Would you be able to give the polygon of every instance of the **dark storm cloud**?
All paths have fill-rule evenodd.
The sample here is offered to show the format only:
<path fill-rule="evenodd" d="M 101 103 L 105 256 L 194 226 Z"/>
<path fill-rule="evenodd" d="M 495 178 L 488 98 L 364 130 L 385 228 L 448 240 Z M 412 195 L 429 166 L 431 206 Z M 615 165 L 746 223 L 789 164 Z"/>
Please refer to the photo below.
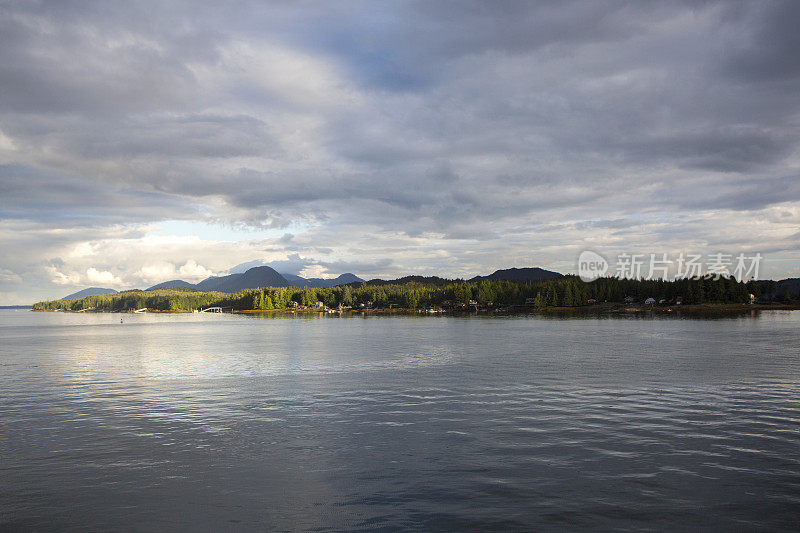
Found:
<path fill-rule="evenodd" d="M 702 208 L 707 209 L 711 208 L 720 209 L 724 208 L 739 211 L 757 210 L 776 203 L 800 201 L 800 176 L 794 176 L 774 177 L 757 179 L 753 178 L 737 179 L 733 180 L 729 183 L 720 183 L 715 187 L 704 190 L 702 194 L 683 194 L 680 202 L 684 207 Z"/>
<path fill-rule="evenodd" d="M 699 169 L 720 172 L 747 172 L 779 161 L 789 155 L 797 140 L 782 132 L 772 132 L 748 128 L 737 129 L 735 126 L 698 132 L 690 131 L 661 136 L 649 135 L 645 137 L 608 139 L 598 142 L 596 146 L 605 148 L 608 153 L 620 153 L 630 161 L 643 164 L 662 163 L 671 163 L 686 169 Z"/>
<path fill-rule="evenodd" d="M 772 82 L 788 82 L 797 88 L 800 71 L 800 34 L 797 30 L 797 22 L 800 18 L 800 3 L 789 0 L 777 2 L 766 2 L 737 9 L 734 14 L 739 24 L 746 28 L 739 41 L 732 44 L 733 53 L 724 65 L 727 73 L 733 77 L 757 83 Z"/>
<path fill-rule="evenodd" d="M 61 158 L 86 158 L 72 171 L 93 174 L 81 166 L 96 161 L 95 180 L 128 182 L 131 187 L 196 197 L 221 196 L 236 207 L 256 211 L 280 205 L 357 199 L 374 200 L 445 219 L 452 213 L 473 217 L 497 212 L 496 202 L 525 212 L 602 198 L 608 176 L 645 163 L 719 172 L 752 172 L 780 163 L 797 145 L 786 108 L 792 95 L 770 85 L 774 106 L 761 102 L 748 106 L 775 77 L 792 80 L 797 61 L 797 35 L 790 23 L 796 4 L 743 5 L 708 2 L 571 2 L 556 5 L 521 2 L 398 3 L 390 7 L 366 3 L 345 3 L 324 10 L 278 4 L 252 6 L 175 4 L 156 12 L 145 3 L 6 5 L 0 33 L 5 52 L 0 61 L 0 107 L 8 113 L 0 128 L 19 144 L 47 146 Z M 329 110 L 308 109 L 322 120 L 318 149 L 330 149 L 323 166 L 287 159 L 278 133 L 270 131 L 269 117 L 291 121 L 298 105 L 224 62 L 224 49 L 230 42 L 257 40 L 327 57 L 354 74 L 349 92 L 361 91 L 361 105 L 342 103 Z M 541 196 L 545 165 L 549 184 L 579 186 L 581 193 Z M 216 166 L 215 159 L 258 157 L 262 168 Z M 496 176 L 534 169 L 528 180 L 511 185 Z M 221 68 L 227 80 L 210 88 L 202 73 Z M 470 157 L 502 158 L 504 165 L 470 166 Z M 253 101 L 268 105 L 267 117 L 252 110 Z M 733 71 L 747 77 L 745 86 L 729 77 Z M 219 113 L 220 107 L 237 108 L 236 113 Z M 447 174 L 431 170 L 445 162 Z M 647 185 L 629 177 L 631 188 Z M 383 99 L 376 88 L 393 91 Z"/>
<path fill-rule="evenodd" d="M 337 20 L 338 24 L 321 30 L 315 42 L 343 56 L 363 83 L 390 90 L 407 91 L 419 90 L 436 82 L 443 74 L 442 69 L 447 63 L 462 57 L 492 52 L 513 54 L 524 53 L 562 44 L 569 46 L 600 42 L 624 40 L 642 29 L 648 19 L 662 11 L 656 2 L 636 4 L 603 1 L 589 2 L 564 2 L 557 4 L 522 2 L 425 2 L 397 4 L 388 12 L 379 4 L 359 3 L 361 16 L 352 16 L 352 10 Z"/>

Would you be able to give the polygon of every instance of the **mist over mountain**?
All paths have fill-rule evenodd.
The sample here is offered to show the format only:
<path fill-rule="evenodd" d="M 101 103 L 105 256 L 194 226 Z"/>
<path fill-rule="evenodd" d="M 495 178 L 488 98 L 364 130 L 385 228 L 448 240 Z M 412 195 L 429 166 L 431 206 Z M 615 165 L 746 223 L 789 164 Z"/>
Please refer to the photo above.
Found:
<path fill-rule="evenodd" d="M 228 274 L 241 274 L 252 268 L 260 266 L 270 266 L 262 260 L 253 260 L 247 262 L 236 265 L 228 270 Z"/>

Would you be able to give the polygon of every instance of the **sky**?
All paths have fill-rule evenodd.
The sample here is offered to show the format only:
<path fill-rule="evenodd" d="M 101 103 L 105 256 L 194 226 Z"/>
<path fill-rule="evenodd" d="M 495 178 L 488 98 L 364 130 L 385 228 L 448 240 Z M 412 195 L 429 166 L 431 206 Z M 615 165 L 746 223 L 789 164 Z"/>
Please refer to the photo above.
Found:
<path fill-rule="evenodd" d="M 0 1 L 0 304 L 23 304 L 60 297 L 83 287 L 141 288 L 176 277 L 195 282 L 248 261 L 261 261 L 283 272 L 328 278 L 350 271 L 365 279 L 415 274 L 469 277 L 502 268 L 536 266 L 574 274 L 579 253 L 588 249 L 612 258 L 621 253 L 762 253 L 761 278 L 800 277 L 800 31 L 800 2 L 607 1 L 521 2 L 146 2 Z"/>

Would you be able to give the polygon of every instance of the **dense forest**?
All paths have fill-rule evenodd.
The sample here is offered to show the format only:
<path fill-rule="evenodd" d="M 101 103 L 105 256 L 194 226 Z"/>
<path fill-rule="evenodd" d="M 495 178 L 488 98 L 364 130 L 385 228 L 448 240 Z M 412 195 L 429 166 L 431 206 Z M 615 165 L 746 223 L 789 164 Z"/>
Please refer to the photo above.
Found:
<path fill-rule="evenodd" d="M 704 278 L 671 281 L 606 278 L 585 282 L 574 276 L 565 276 L 558 279 L 528 282 L 492 280 L 437 282 L 413 281 L 375 285 L 356 283 L 328 288 L 271 287 L 245 290 L 232 294 L 174 289 L 161 289 L 149 291 L 134 290 L 111 294 L 89 296 L 78 299 L 40 302 L 34 305 L 34 310 L 88 310 L 125 311 L 143 308 L 167 311 L 186 311 L 214 306 L 235 310 L 262 310 L 319 306 L 318 302 L 327 307 L 385 308 L 394 307 L 410 309 L 437 307 L 444 308 L 530 306 L 538 308 L 583 306 L 596 303 L 623 303 L 626 299 L 642 303 L 648 298 L 673 303 L 679 299 L 684 304 L 719 303 L 748 303 L 752 293 L 757 298 L 775 291 L 769 282 L 740 283 L 731 278 L 710 279 Z M 785 301 L 797 301 L 797 293 L 786 293 L 783 298 L 770 298 Z"/>

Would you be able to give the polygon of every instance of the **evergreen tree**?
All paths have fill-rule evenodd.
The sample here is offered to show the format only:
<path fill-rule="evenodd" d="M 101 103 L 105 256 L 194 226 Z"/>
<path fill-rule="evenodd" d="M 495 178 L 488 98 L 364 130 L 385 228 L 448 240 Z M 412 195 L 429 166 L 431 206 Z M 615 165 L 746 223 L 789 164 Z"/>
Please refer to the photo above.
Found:
<path fill-rule="evenodd" d="M 343 290 L 341 300 L 342 305 L 347 306 L 353 306 L 353 300 L 352 291 L 349 285 L 346 285 Z"/>

